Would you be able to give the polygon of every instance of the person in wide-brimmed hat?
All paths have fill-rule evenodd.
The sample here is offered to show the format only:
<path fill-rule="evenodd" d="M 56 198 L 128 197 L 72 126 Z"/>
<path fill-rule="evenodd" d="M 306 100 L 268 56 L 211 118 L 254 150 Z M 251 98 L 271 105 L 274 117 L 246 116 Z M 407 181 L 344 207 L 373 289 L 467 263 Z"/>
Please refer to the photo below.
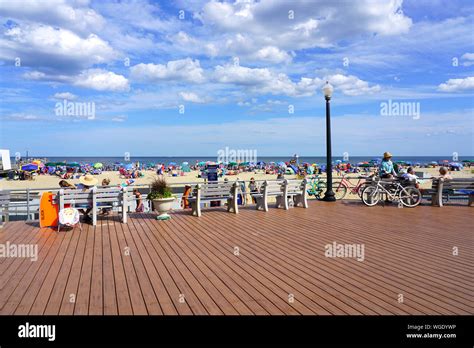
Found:
<path fill-rule="evenodd" d="M 397 176 L 397 174 L 395 171 L 392 161 L 391 162 L 392 154 L 389 152 L 385 152 L 383 156 L 383 159 L 379 167 L 379 176 L 382 178 L 392 178 L 393 176 Z"/>
<path fill-rule="evenodd" d="M 94 186 L 97 185 L 98 181 L 98 179 L 94 178 L 91 174 L 87 174 L 79 178 L 80 183 L 84 186 L 86 186 L 89 188 Z"/>
<path fill-rule="evenodd" d="M 90 189 L 97 185 L 98 181 L 96 178 L 94 178 L 91 174 L 87 174 L 85 175 L 80 177 L 79 179 L 80 183 L 77 187 L 79 189 L 83 189 L 83 191 L 85 191 Z M 92 222 L 92 218 L 88 215 L 92 209 L 92 201 L 89 205 L 89 203 L 85 203 L 80 205 L 76 205 L 76 207 L 81 207 L 83 208 L 78 210 L 84 215 L 84 221 L 87 222 Z"/>

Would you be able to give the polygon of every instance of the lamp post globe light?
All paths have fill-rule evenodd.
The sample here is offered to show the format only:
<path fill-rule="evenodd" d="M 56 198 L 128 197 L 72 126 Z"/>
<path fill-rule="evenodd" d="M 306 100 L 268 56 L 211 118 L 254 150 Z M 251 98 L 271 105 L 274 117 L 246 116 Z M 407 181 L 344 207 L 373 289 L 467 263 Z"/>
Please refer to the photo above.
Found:
<path fill-rule="evenodd" d="M 325 201 L 332 202 L 336 201 L 334 193 L 332 189 L 332 161 L 331 138 L 330 115 L 330 101 L 333 91 L 333 87 L 327 80 L 326 83 L 322 88 L 326 102 L 326 148 L 327 152 L 326 156 L 327 160 L 326 170 L 327 178 L 327 189 L 324 196 L 323 200 Z"/>

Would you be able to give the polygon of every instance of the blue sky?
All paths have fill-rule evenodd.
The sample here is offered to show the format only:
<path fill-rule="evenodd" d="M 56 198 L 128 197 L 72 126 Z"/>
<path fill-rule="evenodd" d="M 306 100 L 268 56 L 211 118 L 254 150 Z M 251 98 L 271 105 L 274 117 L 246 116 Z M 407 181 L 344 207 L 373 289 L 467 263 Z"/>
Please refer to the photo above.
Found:
<path fill-rule="evenodd" d="M 0 148 L 40 156 L 120 156 L 127 152 L 134 156 L 188 156 L 213 155 L 225 148 L 257 150 L 258 155 L 325 155 L 325 106 L 321 88 L 327 80 L 335 87 L 332 101 L 333 155 L 378 155 L 388 150 L 396 155 L 473 155 L 474 85 L 474 5 L 472 1 L 401 0 L 321 1 L 243 1 L 227 2 L 205 1 L 95 1 L 79 0 L 11 1 L 0 0 Z M 420 113 L 382 115 L 381 103 L 410 103 Z M 94 106 L 94 116 L 79 113 L 57 114 L 57 103 L 76 106 L 84 102 Z"/>

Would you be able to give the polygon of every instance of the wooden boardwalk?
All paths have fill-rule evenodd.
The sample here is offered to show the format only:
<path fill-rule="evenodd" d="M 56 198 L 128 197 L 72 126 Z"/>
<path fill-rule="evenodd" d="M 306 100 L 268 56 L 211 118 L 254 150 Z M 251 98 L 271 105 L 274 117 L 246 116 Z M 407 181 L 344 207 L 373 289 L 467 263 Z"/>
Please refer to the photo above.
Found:
<path fill-rule="evenodd" d="M 286 211 L 273 208 L 266 213 L 247 208 L 241 209 L 238 215 L 230 214 L 219 208 L 203 210 L 202 218 L 193 217 L 187 212 L 173 212 L 171 221 L 157 221 L 152 214 L 131 214 L 128 224 L 121 224 L 117 216 L 102 217 L 95 228 L 89 225 L 58 233 L 51 229 L 40 229 L 36 223 L 8 222 L 0 232 L 0 244 L 37 244 L 39 253 L 37 262 L 24 258 L 0 257 L 0 314 L 99 315 L 178 315 L 209 314 L 213 315 L 406 314 L 474 314 L 474 266 L 473 209 L 466 206 L 437 208 L 423 205 L 414 209 L 399 209 L 395 206 L 367 208 L 355 202 L 328 203 L 311 201 L 309 209 L 296 208 Z M 364 245 L 364 261 L 348 258 L 330 258 L 325 256 L 325 245 L 334 243 Z M 458 248 L 458 255 L 453 255 L 453 248 Z"/>

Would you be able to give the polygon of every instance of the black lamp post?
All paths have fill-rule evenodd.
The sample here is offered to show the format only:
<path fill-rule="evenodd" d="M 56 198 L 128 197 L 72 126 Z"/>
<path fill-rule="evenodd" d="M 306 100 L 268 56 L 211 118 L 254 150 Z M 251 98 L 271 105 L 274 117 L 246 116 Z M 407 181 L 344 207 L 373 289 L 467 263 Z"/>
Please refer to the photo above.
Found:
<path fill-rule="evenodd" d="M 323 88 L 323 92 L 325 97 L 326 103 L 326 134 L 327 164 L 326 168 L 327 180 L 327 189 L 324 196 L 323 200 L 330 202 L 336 201 L 334 193 L 332 189 L 332 161 L 331 138 L 330 113 L 330 100 L 333 92 L 333 88 L 327 80 Z"/>

